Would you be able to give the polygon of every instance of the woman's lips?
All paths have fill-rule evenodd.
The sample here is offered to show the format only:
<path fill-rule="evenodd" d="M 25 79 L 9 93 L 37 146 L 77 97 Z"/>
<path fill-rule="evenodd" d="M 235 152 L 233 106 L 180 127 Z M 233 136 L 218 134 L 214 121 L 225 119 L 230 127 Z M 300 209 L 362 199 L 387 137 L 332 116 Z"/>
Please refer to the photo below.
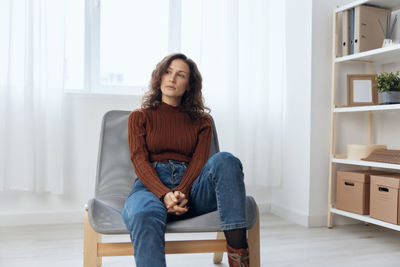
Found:
<path fill-rule="evenodd" d="M 166 88 L 175 90 L 175 87 L 170 86 L 166 86 Z"/>

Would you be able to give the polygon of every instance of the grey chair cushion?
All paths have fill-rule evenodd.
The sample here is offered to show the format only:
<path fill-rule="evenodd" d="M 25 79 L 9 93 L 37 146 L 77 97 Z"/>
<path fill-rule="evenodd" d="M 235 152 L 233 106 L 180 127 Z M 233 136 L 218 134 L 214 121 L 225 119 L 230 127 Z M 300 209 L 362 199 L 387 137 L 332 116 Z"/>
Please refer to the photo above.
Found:
<path fill-rule="evenodd" d="M 129 232 L 126 227 L 120 212 L 101 201 L 96 199 L 92 199 L 87 203 L 88 216 L 92 227 L 96 232 L 104 234 L 128 234 Z M 188 219 L 171 222 L 167 224 L 167 233 L 205 232 L 214 232 L 221 231 L 219 224 L 220 221 L 218 212 L 214 211 L 206 214 Z M 249 229 L 253 227 L 258 217 L 258 211 L 256 202 L 251 196 L 247 196 L 246 203 L 247 222 Z"/>
<path fill-rule="evenodd" d="M 124 205 L 126 199 L 132 188 L 136 175 L 131 163 L 128 142 L 128 118 L 131 111 L 119 111 L 116 110 L 107 112 L 104 116 L 101 129 L 95 190 L 95 197 L 87 203 L 88 217 L 91 225 L 95 231 L 104 234 L 123 234 L 128 233 L 120 213 Z M 167 231 L 172 232 L 198 232 L 219 231 L 219 220 L 217 212 L 213 212 L 195 218 L 169 223 L 167 227 Z M 248 222 L 249 226 L 253 226 L 258 216 L 257 205 L 252 197 L 247 197 L 247 208 Z M 219 148 L 217 133 L 213 121 L 213 131 L 211 147 L 209 157 L 218 152 Z"/>

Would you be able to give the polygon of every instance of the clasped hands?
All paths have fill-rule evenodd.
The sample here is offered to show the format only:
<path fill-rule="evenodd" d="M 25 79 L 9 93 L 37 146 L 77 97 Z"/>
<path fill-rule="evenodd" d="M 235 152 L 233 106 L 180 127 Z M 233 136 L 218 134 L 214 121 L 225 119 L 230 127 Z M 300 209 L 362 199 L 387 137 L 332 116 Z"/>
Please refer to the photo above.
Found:
<path fill-rule="evenodd" d="M 163 202 L 169 214 L 170 213 L 178 216 L 187 212 L 189 208 L 188 209 L 187 203 L 188 205 L 188 200 L 185 195 L 181 192 L 180 191 L 176 191 L 174 192 L 170 192 L 165 195 L 163 199 Z"/>

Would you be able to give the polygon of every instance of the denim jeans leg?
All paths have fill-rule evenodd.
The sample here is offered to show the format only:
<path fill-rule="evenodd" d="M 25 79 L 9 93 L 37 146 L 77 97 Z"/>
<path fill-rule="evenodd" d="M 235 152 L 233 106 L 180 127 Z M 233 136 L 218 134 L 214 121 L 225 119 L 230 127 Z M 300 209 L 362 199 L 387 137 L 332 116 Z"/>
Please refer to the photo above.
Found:
<path fill-rule="evenodd" d="M 207 162 L 203 168 L 199 176 L 193 184 L 190 194 L 190 216 L 197 216 L 218 209 L 220 217 L 221 229 L 226 230 L 238 229 L 247 227 L 246 212 L 246 194 L 245 190 L 243 169 L 240 160 L 228 152 L 220 152 L 213 155 Z"/>
<path fill-rule="evenodd" d="M 132 243 L 133 243 L 136 266 L 145 267 L 166 267 L 165 252 L 165 234 L 167 217 L 167 213 L 166 209 L 161 201 L 143 185 L 142 181 L 137 181 L 132 192 L 128 198 L 122 211 L 122 215 L 129 231 L 130 231 Z"/>

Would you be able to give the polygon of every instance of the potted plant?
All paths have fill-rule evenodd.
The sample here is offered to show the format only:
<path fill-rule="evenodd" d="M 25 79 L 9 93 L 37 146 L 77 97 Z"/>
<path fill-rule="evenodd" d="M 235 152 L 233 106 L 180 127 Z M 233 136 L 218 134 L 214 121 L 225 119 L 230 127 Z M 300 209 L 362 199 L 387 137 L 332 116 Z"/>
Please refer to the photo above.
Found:
<path fill-rule="evenodd" d="M 395 72 L 397 73 L 393 73 L 391 72 L 389 73 L 383 72 L 376 76 L 377 86 L 378 92 L 380 93 L 381 97 L 381 104 L 396 104 L 400 103 L 400 71 Z"/>

